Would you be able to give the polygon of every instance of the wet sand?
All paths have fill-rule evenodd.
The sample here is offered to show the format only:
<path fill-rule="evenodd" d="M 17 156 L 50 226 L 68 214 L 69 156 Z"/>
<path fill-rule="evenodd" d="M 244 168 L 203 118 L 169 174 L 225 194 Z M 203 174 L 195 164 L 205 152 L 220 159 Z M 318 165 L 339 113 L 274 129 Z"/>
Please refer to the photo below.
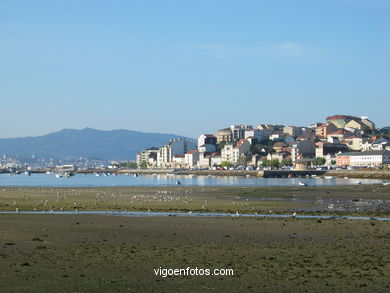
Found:
<path fill-rule="evenodd" d="M 46 211 L 53 210 L 57 211 L 66 210 L 73 211 L 78 210 L 97 211 L 95 210 L 116 211 L 164 211 L 201 212 L 258 213 L 281 212 L 322 213 L 343 215 L 347 214 L 375 216 L 390 216 L 390 186 L 376 185 L 356 185 L 352 186 L 336 186 L 270 187 L 245 187 L 235 186 L 229 187 L 223 186 L 201 187 L 184 186 L 150 187 L 134 186 L 130 187 L 72 188 L 4 187 L 0 188 L 0 211 Z"/>
<path fill-rule="evenodd" d="M 1 292 L 239 292 L 388 292 L 390 288 L 390 223 L 369 221 L 281 219 L 203 218 L 132 218 L 111 216 L 63 215 L 0 215 L 0 276 Z M 234 276 L 179 276 L 163 278 L 155 275 L 153 269 L 168 268 L 234 268 Z"/>
<path fill-rule="evenodd" d="M 368 221 L 299 219 L 231 218 L 192 218 L 164 217 L 136 218 L 99 215 L 1 214 L 0 219 L 0 292 L 284 292 L 390 292 L 390 222 Z M 243 213 L 284 211 L 317 212 L 339 215 L 346 214 L 389 216 L 390 187 L 380 185 L 321 187 L 130 187 L 87 188 L 0 188 L 0 209 L 13 211 L 17 208 L 21 210 L 89 210 L 180 211 L 237 212 Z M 164 278 L 155 275 L 153 269 L 172 268 L 234 269 L 234 276 L 177 276 Z M 334 207 L 347 207 L 343 210 L 338 210 Z M 335 206 L 328 209 L 330 202 Z"/>

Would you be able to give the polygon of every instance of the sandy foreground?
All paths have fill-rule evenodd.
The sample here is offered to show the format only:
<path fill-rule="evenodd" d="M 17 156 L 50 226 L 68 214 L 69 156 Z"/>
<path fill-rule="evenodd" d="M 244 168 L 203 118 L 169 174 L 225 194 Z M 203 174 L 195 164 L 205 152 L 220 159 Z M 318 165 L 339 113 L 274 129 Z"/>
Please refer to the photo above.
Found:
<path fill-rule="evenodd" d="M 137 218 L 101 215 L 0 214 L 0 292 L 390 292 L 390 222 L 373 221 L 297 219 L 231 218 L 197 218 L 163 217 Z M 0 209 L 14 211 L 16 207 L 23 210 L 75 209 L 86 210 L 187 210 L 242 212 L 267 211 L 271 209 L 288 212 L 295 211 L 340 214 L 378 215 L 390 217 L 387 205 L 390 198 L 390 187 L 377 185 L 371 186 L 289 188 L 223 187 L 185 187 L 55 188 L 0 188 Z M 233 276 L 168 276 L 156 275 L 154 270 L 163 269 L 233 269 Z M 340 211 L 328 208 L 330 202 L 337 207 L 337 201 L 350 209 Z"/>
<path fill-rule="evenodd" d="M 331 292 L 388 292 L 390 288 L 390 223 L 374 221 L 277 219 L 209 218 L 133 218 L 116 216 L 82 215 L 0 215 L 0 283 L 2 292 L 224 292 Z M 234 276 L 174 276 L 165 278 L 155 275 L 154 270 L 160 268 L 233 268 Z"/>

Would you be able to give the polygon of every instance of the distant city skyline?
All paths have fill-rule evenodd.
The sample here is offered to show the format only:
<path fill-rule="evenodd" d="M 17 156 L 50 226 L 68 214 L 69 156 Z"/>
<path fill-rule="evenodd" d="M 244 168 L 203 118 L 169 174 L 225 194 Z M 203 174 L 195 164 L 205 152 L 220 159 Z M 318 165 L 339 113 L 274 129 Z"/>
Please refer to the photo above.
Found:
<path fill-rule="evenodd" d="M 88 127 L 105 130 L 126 129 L 146 132 L 171 133 L 195 138 L 202 133 L 213 133 L 217 130 L 238 123 L 257 125 L 261 123 L 307 126 L 311 123 L 324 121 L 327 116 L 337 114 L 368 116 L 378 127 L 389 126 L 390 92 L 390 38 L 388 33 L 390 4 L 387 0 L 271 1 L 156 1 L 52 1 L 2 0 L 0 4 L 0 94 L 1 101 L 0 138 L 43 135 L 66 128 L 82 129 Z"/>

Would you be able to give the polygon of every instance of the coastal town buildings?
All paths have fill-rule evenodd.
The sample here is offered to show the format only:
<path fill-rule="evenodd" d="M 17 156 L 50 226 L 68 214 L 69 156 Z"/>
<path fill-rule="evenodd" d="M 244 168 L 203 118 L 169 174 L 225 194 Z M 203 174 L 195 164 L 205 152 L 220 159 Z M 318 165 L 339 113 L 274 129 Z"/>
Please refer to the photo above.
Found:
<path fill-rule="evenodd" d="M 334 124 L 330 123 L 326 123 L 319 126 L 315 129 L 316 135 L 317 136 L 327 138 L 327 137 L 329 133 L 337 131 L 338 129 Z"/>
<path fill-rule="evenodd" d="M 245 139 L 245 131 L 254 129 L 252 128 L 254 127 L 250 125 L 240 124 L 238 125 L 231 125 L 230 127 L 232 135 L 232 141 L 237 141 L 243 139 Z"/>
<path fill-rule="evenodd" d="M 201 134 L 198 139 L 198 147 L 205 145 L 216 145 L 217 143 L 217 137 L 211 134 Z"/>
<path fill-rule="evenodd" d="M 382 137 L 378 139 L 377 140 L 367 141 L 362 145 L 362 149 L 365 151 L 372 150 L 390 150 L 390 139 L 387 139 Z"/>
<path fill-rule="evenodd" d="M 228 143 L 232 141 L 233 140 L 232 136 L 232 132 L 230 128 L 225 128 L 217 131 L 216 135 L 217 139 L 217 144 L 221 143 L 222 142 L 226 142 Z"/>
<path fill-rule="evenodd" d="M 245 130 L 244 138 L 247 139 L 250 137 L 253 139 L 255 139 L 259 142 L 269 137 L 268 131 L 267 130 L 255 129 L 249 129 Z"/>
<path fill-rule="evenodd" d="M 373 151 L 353 152 L 342 153 L 337 155 L 337 164 L 340 166 L 367 167 L 376 167 L 387 164 L 390 164 L 390 151 L 386 150 L 377 150 Z"/>
<path fill-rule="evenodd" d="M 185 159 L 185 163 L 186 167 L 191 168 L 195 167 L 197 164 L 199 160 L 199 151 L 195 150 L 190 150 L 184 155 Z"/>
<path fill-rule="evenodd" d="M 315 156 L 316 148 L 315 143 L 312 141 L 296 141 L 298 142 L 292 144 L 291 149 L 291 157 L 293 162 L 298 159 L 303 158 L 312 158 Z"/>
<path fill-rule="evenodd" d="M 157 167 L 164 168 L 174 167 L 176 164 L 181 163 L 181 157 L 176 157 L 174 161 L 173 157 L 179 155 L 183 155 L 183 159 L 185 153 L 190 150 L 196 149 L 196 144 L 193 140 L 189 140 L 184 138 L 175 138 L 170 141 L 159 149 L 157 155 Z"/>
<path fill-rule="evenodd" d="M 278 161 L 284 164 L 288 161 L 298 168 L 313 166 L 319 160 L 315 158 L 324 158 L 325 165 L 332 166 L 336 165 L 341 166 L 379 166 L 388 164 L 388 153 L 390 149 L 390 137 L 386 137 L 387 132 L 386 128 L 381 132 L 375 129 L 375 124 L 365 116 L 358 117 L 349 115 L 334 115 L 326 117 L 326 121 L 314 123 L 307 127 L 288 126 L 269 124 L 259 124 L 255 129 L 252 125 L 238 124 L 220 129 L 215 134 L 201 134 L 198 138 L 196 143 L 192 140 L 181 138 L 176 138 L 159 148 L 149 148 L 139 152 L 137 156 L 137 166 L 152 168 L 219 168 L 223 162 L 227 162 L 232 166 L 246 166 L 261 167 L 265 161 Z"/>
<path fill-rule="evenodd" d="M 221 152 L 221 157 L 222 161 L 224 161 L 232 163 L 237 163 L 242 159 L 244 155 L 250 151 L 250 144 L 247 140 L 243 139 L 242 139 L 236 144 L 231 143 L 225 145 Z"/>
<path fill-rule="evenodd" d="M 156 167 L 157 165 L 157 156 L 159 149 L 156 147 L 152 147 L 145 149 L 137 153 L 136 158 L 137 167 L 139 168 L 144 167 Z"/>

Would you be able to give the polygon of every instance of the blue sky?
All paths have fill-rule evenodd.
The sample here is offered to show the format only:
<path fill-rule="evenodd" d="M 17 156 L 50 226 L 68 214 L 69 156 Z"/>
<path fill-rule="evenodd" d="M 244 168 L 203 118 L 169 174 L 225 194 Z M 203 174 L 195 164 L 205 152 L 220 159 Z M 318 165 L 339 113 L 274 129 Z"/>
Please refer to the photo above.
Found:
<path fill-rule="evenodd" d="M 211 0 L 189 1 L 140 1 L 56 0 L 40 1 L 0 0 L 0 94 L 1 100 L 0 137 L 12 137 L 43 134 L 65 128 L 131 129 L 139 131 L 173 133 L 195 137 L 201 133 L 208 133 L 235 123 L 277 123 L 303 126 L 324 120 L 326 116 L 334 114 L 366 115 L 380 126 L 390 125 L 390 0 L 311 0 L 225 1 Z"/>

